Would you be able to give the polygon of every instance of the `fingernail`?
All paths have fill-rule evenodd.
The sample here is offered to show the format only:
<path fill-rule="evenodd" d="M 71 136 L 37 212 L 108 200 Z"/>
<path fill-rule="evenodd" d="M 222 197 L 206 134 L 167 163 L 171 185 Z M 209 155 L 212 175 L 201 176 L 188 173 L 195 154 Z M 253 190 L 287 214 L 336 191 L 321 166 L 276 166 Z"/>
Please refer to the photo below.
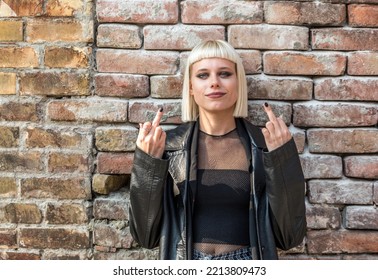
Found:
<path fill-rule="evenodd" d="M 160 107 L 159 110 L 159 112 L 163 112 L 163 107 Z"/>
<path fill-rule="evenodd" d="M 266 107 L 268 107 L 269 106 L 267 102 L 265 102 L 264 105 Z"/>

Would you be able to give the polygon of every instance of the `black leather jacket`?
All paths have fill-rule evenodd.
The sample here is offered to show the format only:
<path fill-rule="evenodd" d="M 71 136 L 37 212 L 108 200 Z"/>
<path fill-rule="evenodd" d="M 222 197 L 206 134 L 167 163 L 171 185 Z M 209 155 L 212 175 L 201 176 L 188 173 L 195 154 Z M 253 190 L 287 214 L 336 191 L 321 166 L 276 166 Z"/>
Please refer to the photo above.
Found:
<path fill-rule="evenodd" d="M 167 132 L 166 150 L 162 159 L 153 158 L 137 148 L 135 153 L 130 185 L 130 230 L 133 237 L 141 246 L 149 249 L 160 246 L 160 259 L 192 259 L 193 246 L 192 235 L 192 215 L 196 186 L 196 175 L 198 122 L 189 122 Z M 277 247 L 286 250 L 298 245 L 302 242 L 306 232 L 305 206 L 304 202 L 305 190 L 305 182 L 296 147 L 293 140 L 271 152 L 267 152 L 265 142 L 261 130 L 244 119 L 237 118 L 237 129 L 243 143 L 250 152 L 248 156 L 251 163 L 251 188 L 249 222 L 250 242 L 254 259 L 277 259 Z"/>

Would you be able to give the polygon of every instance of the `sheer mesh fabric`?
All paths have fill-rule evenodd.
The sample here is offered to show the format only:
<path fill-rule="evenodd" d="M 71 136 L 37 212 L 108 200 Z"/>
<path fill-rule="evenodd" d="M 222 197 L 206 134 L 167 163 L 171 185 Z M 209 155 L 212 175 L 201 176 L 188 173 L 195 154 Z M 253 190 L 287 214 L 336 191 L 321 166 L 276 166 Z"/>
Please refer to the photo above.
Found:
<path fill-rule="evenodd" d="M 197 187 L 197 192 L 196 192 L 193 224 L 195 249 L 206 254 L 218 255 L 234 251 L 238 249 L 248 247 L 249 243 L 248 217 L 249 209 L 250 185 L 249 164 L 247 158 L 245 149 L 235 129 L 226 135 L 220 136 L 212 136 L 200 131 L 199 135 L 198 152 Z"/>

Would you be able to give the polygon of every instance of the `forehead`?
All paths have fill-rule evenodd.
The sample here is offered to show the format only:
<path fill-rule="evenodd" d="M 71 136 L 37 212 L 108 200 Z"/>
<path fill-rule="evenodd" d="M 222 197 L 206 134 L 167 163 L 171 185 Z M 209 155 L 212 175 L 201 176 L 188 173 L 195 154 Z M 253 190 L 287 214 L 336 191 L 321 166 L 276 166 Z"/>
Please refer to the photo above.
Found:
<path fill-rule="evenodd" d="M 235 63 L 227 59 L 221 58 L 204 58 L 192 64 L 192 70 L 195 71 L 208 69 L 226 68 L 235 69 Z"/>

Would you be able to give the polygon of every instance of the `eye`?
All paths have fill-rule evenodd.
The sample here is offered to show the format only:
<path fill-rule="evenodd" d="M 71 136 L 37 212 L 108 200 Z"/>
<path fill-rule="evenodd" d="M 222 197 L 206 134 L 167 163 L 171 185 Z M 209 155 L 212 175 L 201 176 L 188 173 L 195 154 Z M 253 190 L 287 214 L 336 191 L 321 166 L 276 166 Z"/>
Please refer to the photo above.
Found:
<path fill-rule="evenodd" d="M 199 73 L 195 76 L 200 79 L 205 79 L 209 76 L 208 73 L 202 72 L 204 73 Z"/>
<path fill-rule="evenodd" d="M 219 73 L 219 76 L 223 78 L 227 78 L 233 75 L 233 73 L 228 71 L 223 71 Z"/>

